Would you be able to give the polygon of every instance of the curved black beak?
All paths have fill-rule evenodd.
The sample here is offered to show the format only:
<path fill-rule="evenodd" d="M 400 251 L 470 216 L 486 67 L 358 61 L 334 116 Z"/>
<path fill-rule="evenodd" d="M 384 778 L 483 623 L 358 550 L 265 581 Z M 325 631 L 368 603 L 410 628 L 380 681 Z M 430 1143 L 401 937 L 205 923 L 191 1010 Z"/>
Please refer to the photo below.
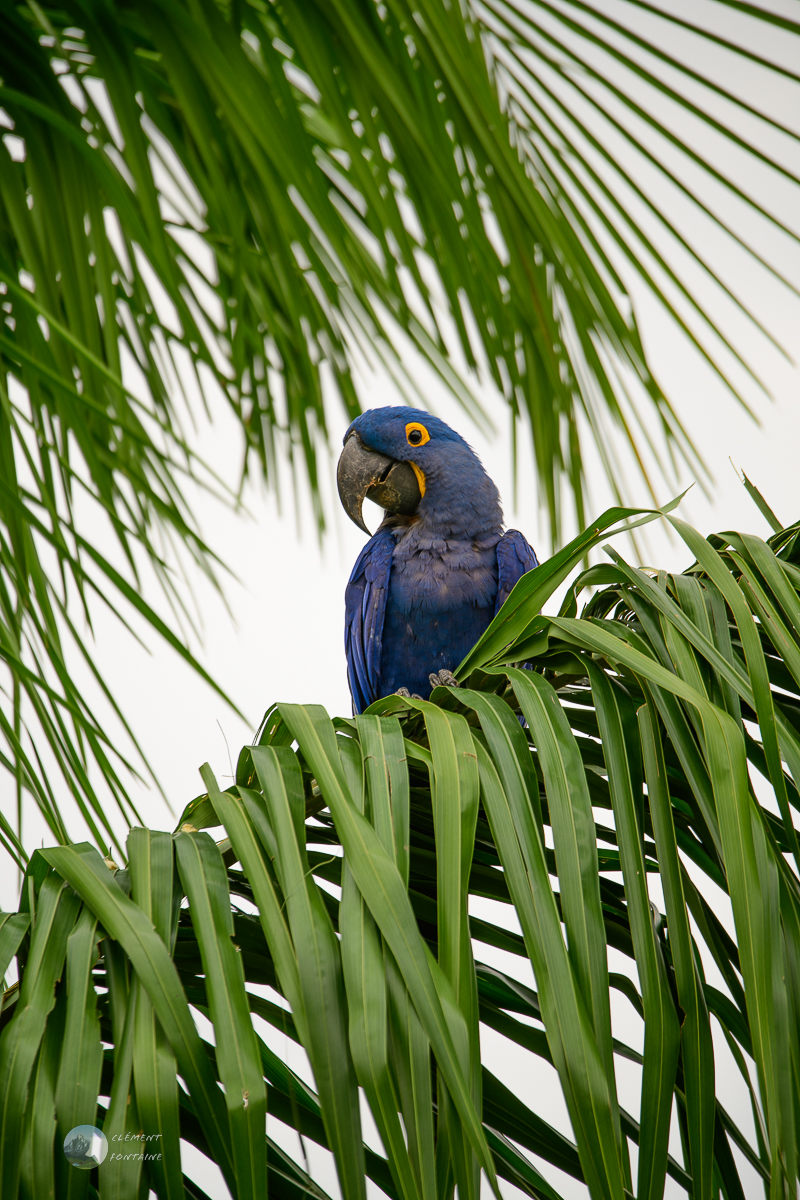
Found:
<path fill-rule="evenodd" d="M 363 500 L 367 497 L 389 512 L 407 515 L 414 513 L 422 497 L 418 481 L 413 469 L 408 462 L 394 460 L 366 447 L 357 432 L 353 431 L 346 440 L 337 466 L 337 482 L 340 499 L 345 512 L 358 527 L 369 535 L 370 531 L 364 522 L 362 514 Z"/>

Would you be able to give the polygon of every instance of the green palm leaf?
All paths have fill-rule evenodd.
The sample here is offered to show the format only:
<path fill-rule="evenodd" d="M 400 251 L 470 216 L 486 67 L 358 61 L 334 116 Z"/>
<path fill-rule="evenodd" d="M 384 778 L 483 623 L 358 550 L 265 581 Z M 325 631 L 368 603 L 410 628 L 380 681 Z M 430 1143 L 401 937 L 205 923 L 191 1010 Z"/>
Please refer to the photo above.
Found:
<path fill-rule="evenodd" d="M 143 1129 L 173 1148 L 171 1163 L 105 1162 L 99 1173 L 104 1195 L 200 1193 L 179 1169 L 177 1134 L 220 1167 L 233 1197 L 269 1194 L 325 1200 L 327 1187 L 270 1138 L 273 1118 L 331 1150 L 343 1193 L 362 1194 L 368 1177 L 392 1200 L 469 1194 L 484 1175 L 501 1192 L 506 1180 L 531 1197 L 560 1200 L 559 1171 L 585 1183 L 592 1197 L 662 1197 L 667 1176 L 689 1196 L 744 1197 L 760 1178 L 770 1198 L 794 1194 L 798 1177 L 800 892 L 791 836 L 800 801 L 790 768 L 800 711 L 800 525 L 779 531 L 767 542 L 742 533 L 703 537 L 670 517 L 697 559 L 682 575 L 644 573 L 619 558 L 576 575 L 558 616 L 541 615 L 541 597 L 578 566 L 597 531 L 641 516 L 612 509 L 570 547 L 519 582 L 502 614 L 462 665 L 460 689 L 438 688 L 428 702 L 389 697 L 358 718 L 332 721 L 318 706 L 279 705 L 269 711 L 258 743 L 241 751 L 235 784 L 222 792 L 204 767 L 207 793 L 187 806 L 173 835 L 133 829 L 128 842 L 129 868 L 121 871 L 86 844 L 38 851 L 24 874 L 21 911 L 0 924 L 0 964 L 16 956 L 21 983 L 7 990 L 0 1011 L 0 1143 L 2 1198 L 26 1197 L 63 1176 L 62 1124 L 97 1123 L 113 1136 Z M 510 1062 L 517 1077 L 556 1068 L 569 1115 L 569 1129 L 555 1129 L 540 1098 L 530 1105 L 499 1078 Z M 610 990 L 622 991 L 644 1021 L 644 1054 L 631 1045 L 632 1025 L 610 1032 Z M 641 1068 L 640 1109 L 629 1111 L 614 1068 L 617 1055 Z M 288 1038 L 307 1051 L 314 1082 L 303 1082 L 286 1062 Z M 382 1147 L 364 1145 L 356 1084 L 375 1118 Z M 726 929 L 705 894 L 711 880 L 731 899 L 733 925 Z M 486 945 L 509 951 L 521 971 L 481 962 Z M 475 911 L 483 896 L 517 913 L 522 937 L 492 908 Z M 192 1008 L 212 1022 L 215 1046 L 197 1034 Z M 283 1032 L 276 1051 L 253 1016 Z M 625 960 L 625 974 L 608 970 L 608 947 Z M 480 1026 L 493 1031 L 491 1059 L 477 1040 Z M 754 1118 L 738 1108 L 732 1070 Z M 664 913 L 651 900 L 654 879 L 663 887 Z M 198 828 L 219 826 L 226 836 L 217 844 Z M 712 1014 L 730 1054 L 711 1038 Z M 534 988 L 516 977 L 532 967 Z M 266 983 L 284 1007 L 261 994 Z"/>

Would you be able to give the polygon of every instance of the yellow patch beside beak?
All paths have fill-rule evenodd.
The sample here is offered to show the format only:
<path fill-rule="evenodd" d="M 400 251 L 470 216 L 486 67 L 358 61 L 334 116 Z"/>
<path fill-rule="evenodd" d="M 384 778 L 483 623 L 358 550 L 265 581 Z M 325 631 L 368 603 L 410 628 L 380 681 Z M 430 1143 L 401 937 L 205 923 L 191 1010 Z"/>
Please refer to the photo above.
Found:
<path fill-rule="evenodd" d="M 416 476 L 419 486 L 421 496 L 424 496 L 426 489 L 426 483 L 424 473 L 421 468 L 411 461 L 409 464 L 412 468 Z"/>

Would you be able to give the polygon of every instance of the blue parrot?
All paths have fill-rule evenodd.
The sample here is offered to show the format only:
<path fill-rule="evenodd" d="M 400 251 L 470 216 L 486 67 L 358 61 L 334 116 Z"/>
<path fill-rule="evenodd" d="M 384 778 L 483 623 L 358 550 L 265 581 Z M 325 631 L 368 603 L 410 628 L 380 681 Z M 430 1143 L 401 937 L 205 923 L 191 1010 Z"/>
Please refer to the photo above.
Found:
<path fill-rule="evenodd" d="M 464 439 L 438 417 L 407 407 L 384 407 L 363 412 L 348 428 L 336 475 L 344 511 L 368 534 L 361 512 L 365 495 L 387 510 L 381 525 L 359 554 L 346 589 L 345 648 L 354 713 L 360 713 L 376 699 L 394 693 L 428 698 L 434 685 L 457 685 L 452 673 L 489 624 L 521 576 L 539 564 L 534 552 L 520 531 L 504 531 L 498 490 Z"/>

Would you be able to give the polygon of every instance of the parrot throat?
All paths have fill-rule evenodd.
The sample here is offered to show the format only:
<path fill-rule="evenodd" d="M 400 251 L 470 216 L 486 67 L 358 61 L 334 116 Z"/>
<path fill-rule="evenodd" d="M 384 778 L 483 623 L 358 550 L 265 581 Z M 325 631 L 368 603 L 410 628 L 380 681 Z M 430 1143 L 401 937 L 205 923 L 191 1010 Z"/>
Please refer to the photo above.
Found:
<path fill-rule="evenodd" d="M 464 446 L 461 453 L 454 454 L 445 466 L 425 466 L 425 490 L 409 530 L 419 538 L 440 538 L 446 541 L 482 541 L 488 535 L 501 535 L 503 523 L 503 515 L 497 488 L 485 472 L 479 460 L 468 447 Z"/>

